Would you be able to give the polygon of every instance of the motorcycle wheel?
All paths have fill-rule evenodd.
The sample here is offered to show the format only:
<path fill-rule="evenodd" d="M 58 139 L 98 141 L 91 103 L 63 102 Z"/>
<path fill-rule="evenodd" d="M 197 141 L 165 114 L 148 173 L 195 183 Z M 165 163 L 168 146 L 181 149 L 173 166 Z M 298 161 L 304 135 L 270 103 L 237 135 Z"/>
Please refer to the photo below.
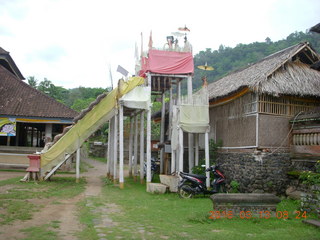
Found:
<path fill-rule="evenodd" d="M 181 199 L 182 198 L 186 198 L 184 199 L 192 198 L 194 194 L 192 191 L 192 187 L 191 186 L 187 184 L 183 184 L 179 189 L 178 187 L 178 193 Z"/>

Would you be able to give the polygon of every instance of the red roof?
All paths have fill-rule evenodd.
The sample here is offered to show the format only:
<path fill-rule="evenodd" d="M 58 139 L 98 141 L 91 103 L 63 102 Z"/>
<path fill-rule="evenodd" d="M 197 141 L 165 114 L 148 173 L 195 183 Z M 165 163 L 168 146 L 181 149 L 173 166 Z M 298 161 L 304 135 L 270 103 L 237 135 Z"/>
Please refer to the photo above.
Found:
<path fill-rule="evenodd" d="M 73 119 L 78 113 L 54 99 L 35 89 L 19 79 L 19 78 L 3 66 L 1 64 L 0 67 L 0 115 L 16 116 L 23 117 L 57 118 Z"/>

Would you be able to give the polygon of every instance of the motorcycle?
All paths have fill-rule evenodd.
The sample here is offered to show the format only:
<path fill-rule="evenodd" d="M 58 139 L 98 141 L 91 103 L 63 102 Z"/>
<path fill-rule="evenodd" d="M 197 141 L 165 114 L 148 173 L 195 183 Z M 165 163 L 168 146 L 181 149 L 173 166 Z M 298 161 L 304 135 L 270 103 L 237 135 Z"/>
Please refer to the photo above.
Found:
<path fill-rule="evenodd" d="M 155 173 L 159 173 L 160 165 L 159 167 L 160 162 L 159 160 L 152 157 L 151 158 L 151 179 L 152 181 Z M 144 162 L 144 177 L 146 177 L 147 167 L 147 162 Z"/>
<path fill-rule="evenodd" d="M 219 169 L 219 165 L 213 165 L 205 170 L 207 171 L 205 172 L 212 172 L 214 176 L 214 180 L 211 183 L 211 190 L 207 189 L 206 184 L 206 177 L 205 175 L 201 175 L 182 172 L 179 173 L 180 177 L 182 178 L 178 186 L 178 193 L 181 198 L 190 198 L 197 194 L 214 194 L 220 192 L 226 192 L 225 189 L 225 179 L 226 179 L 224 175 Z M 205 165 L 201 166 L 205 167 Z"/>

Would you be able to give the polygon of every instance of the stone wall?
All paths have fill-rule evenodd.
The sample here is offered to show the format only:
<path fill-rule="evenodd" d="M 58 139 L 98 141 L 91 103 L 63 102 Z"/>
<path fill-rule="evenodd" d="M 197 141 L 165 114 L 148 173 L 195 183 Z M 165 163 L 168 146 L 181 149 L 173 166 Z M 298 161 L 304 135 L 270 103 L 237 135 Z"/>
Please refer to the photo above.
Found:
<path fill-rule="evenodd" d="M 304 193 L 301 194 L 301 211 L 305 211 L 309 213 L 312 212 L 318 215 L 319 219 L 320 217 L 320 186 L 310 186 L 308 192 Z"/>
<path fill-rule="evenodd" d="M 290 169 L 291 162 L 290 159 L 290 155 L 286 153 L 273 153 L 273 154 L 256 151 L 255 153 L 218 153 L 217 163 L 221 165 L 221 169 L 227 178 L 226 185 L 229 190 L 231 190 L 230 183 L 233 179 L 239 183 L 239 191 L 243 193 L 269 193 L 284 194 L 289 181 L 287 173 Z"/>

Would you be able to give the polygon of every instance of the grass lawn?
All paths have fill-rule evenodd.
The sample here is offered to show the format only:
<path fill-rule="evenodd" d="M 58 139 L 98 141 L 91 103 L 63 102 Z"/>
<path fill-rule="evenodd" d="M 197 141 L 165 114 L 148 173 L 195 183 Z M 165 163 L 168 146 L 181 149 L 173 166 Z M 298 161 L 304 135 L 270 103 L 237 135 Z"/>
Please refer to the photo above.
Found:
<path fill-rule="evenodd" d="M 85 179 L 81 179 L 80 184 L 75 184 L 75 178 L 71 177 L 55 177 L 54 181 L 46 181 L 35 183 L 33 181 L 29 182 L 20 182 L 21 177 L 17 177 L 2 181 L 0 181 L 0 202 L 0 226 L 4 224 L 9 224 L 17 220 L 27 220 L 32 218 L 32 214 L 36 211 L 45 206 L 40 205 L 36 205 L 32 203 L 32 199 L 47 199 L 53 197 L 55 197 L 56 200 L 70 198 L 77 195 L 83 191 L 85 186 Z"/>
<path fill-rule="evenodd" d="M 122 190 L 110 183 L 106 182 L 101 198 L 90 199 L 90 207 L 88 207 L 88 199 L 80 204 L 81 209 L 81 221 L 86 226 L 80 236 L 81 239 L 99 239 L 98 234 L 105 234 L 108 239 L 197 239 L 257 239 L 320 239 L 320 232 L 317 228 L 303 224 L 301 219 L 295 219 L 295 210 L 298 206 L 299 202 L 290 200 L 283 200 L 278 206 L 278 211 L 288 211 L 289 219 L 278 219 L 274 217 L 267 219 L 260 218 L 242 219 L 238 217 L 211 220 L 209 218 L 212 207 L 211 199 L 200 197 L 193 199 L 181 199 L 175 194 L 166 194 L 162 195 L 146 193 L 145 186 L 134 182 L 130 179 L 126 179 L 125 188 Z M 105 224 L 98 232 L 94 226 L 93 222 L 104 214 L 102 210 L 109 208 L 108 218 L 112 219 L 112 224 Z M 101 209 L 96 212 L 92 209 Z"/>

